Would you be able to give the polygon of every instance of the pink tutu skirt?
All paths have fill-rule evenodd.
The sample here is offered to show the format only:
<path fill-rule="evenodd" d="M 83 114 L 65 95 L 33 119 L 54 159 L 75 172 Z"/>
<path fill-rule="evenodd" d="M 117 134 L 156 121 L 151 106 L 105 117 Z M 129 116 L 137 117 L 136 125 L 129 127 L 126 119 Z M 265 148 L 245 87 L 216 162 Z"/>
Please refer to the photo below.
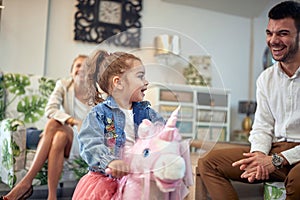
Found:
<path fill-rule="evenodd" d="M 89 173 L 82 177 L 78 183 L 75 190 L 73 195 L 72 200 L 111 200 L 117 190 L 118 186 L 118 181 L 99 173 L 93 172 L 89 172 Z"/>

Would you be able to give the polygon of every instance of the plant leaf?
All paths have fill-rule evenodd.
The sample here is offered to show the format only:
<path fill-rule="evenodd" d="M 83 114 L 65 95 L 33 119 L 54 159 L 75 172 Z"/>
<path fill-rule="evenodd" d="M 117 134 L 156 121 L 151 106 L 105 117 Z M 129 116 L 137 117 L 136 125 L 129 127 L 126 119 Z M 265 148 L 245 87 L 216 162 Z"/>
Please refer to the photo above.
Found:
<path fill-rule="evenodd" d="M 25 94 L 25 87 L 30 85 L 30 81 L 28 76 L 19 74 L 15 74 L 9 73 L 4 75 L 4 81 L 5 87 L 9 92 L 19 96 Z"/>
<path fill-rule="evenodd" d="M 39 90 L 42 95 L 46 97 L 49 97 L 53 90 L 54 90 L 55 84 L 56 83 L 55 80 L 49 78 L 41 77 L 39 80 L 40 85 L 39 86 Z"/>
<path fill-rule="evenodd" d="M 8 170 L 12 168 L 13 164 L 13 157 L 11 153 L 9 152 L 8 143 L 7 139 L 5 139 L 3 140 L 2 153 L 3 151 L 2 160 L 2 165 Z"/>
<path fill-rule="evenodd" d="M 4 131 L 5 130 L 12 131 L 16 131 L 17 129 L 20 125 L 24 125 L 25 124 L 21 121 L 17 119 L 9 118 L 8 120 L 7 118 L 7 123 L 5 123 Z"/>
<path fill-rule="evenodd" d="M 26 96 L 18 103 L 17 107 L 17 111 L 23 113 L 24 115 L 24 122 L 27 123 L 33 123 L 37 121 L 43 116 L 45 107 L 47 102 L 47 99 L 43 97 L 37 95 L 33 95 L 31 96 Z"/>

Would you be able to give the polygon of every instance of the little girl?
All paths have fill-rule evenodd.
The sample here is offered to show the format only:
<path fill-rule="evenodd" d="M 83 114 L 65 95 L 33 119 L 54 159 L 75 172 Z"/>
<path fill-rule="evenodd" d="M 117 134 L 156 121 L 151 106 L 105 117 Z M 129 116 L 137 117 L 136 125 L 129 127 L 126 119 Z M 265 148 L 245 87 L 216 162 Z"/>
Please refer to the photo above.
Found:
<path fill-rule="evenodd" d="M 130 172 L 129 166 L 122 160 L 122 153 L 123 149 L 132 146 L 137 138 L 137 128 L 143 119 L 148 119 L 153 122 L 158 121 L 164 122 L 163 118 L 150 107 L 148 102 L 143 101 L 144 93 L 147 89 L 148 82 L 145 78 L 145 68 L 140 59 L 131 54 L 118 52 L 110 54 L 99 49 L 94 55 L 87 60 L 88 76 L 87 80 L 89 91 L 87 91 L 90 103 L 95 104 L 95 106 L 89 113 L 83 123 L 79 135 L 80 149 L 82 158 L 86 161 L 89 166 L 89 173 L 82 177 L 77 186 L 73 196 L 73 200 L 82 199 L 90 200 L 95 199 L 101 199 L 110 200 L 116 191 L 118 186 L 117 180 Z M 101 97 L 101 88 L 108 96 L 105 102 Z M 104 170 L 111 168 L 111 175 L 107 175 Z"/>

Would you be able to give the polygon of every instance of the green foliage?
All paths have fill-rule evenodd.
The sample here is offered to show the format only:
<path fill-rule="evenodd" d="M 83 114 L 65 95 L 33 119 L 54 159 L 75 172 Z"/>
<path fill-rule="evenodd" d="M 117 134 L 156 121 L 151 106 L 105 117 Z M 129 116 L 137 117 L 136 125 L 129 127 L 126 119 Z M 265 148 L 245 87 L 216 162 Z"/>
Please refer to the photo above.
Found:
<path fill-rule="evenodd" d="M 4 124 L 6 125 L 4 129 L 5 130 L 14 131 L 12 132 L 16 131 L 17 131 L 17 130 L 20 125 L 24 125 L 25 124 L 21 121 L 17 119 L 12 119 L 11 118 L 7 119 L 8 123 Z"/>
<path fill-rule="evenodd" d="M 39 89 L 40 93 L 44 96 L 48 98 L 54 89 L 55 85 L 55 80 L 46 78 L 45 77 L 41 77 L 41 79 L 39 79 L 39 84 L 40 82 Z"/>
<path fill-rule="evenodd" d="M 2 149 L 3 154 L 2 157 L 2 165 L 8 170 L 12 168 L 13 164 L 13 157 L 11 153 L 9 151 L 9 147 L 8 143 L 9 144 L 7 139 L 5 139 L 3 140 Z"/>
<path fill-rule="evenodd" d="M 17 106 L 17 111 L 21 113 L 23 113 L 24 119 L 23 119 L 25 123 L 35 122 L 39 120 L 43 115 L 44 113 L 44 109 L 47 103 L 47 99 L 41 96 L 35 95 L 31 95 L 33 96 L 26 96 L 20 101 L 19 102 Z"/>
<path fill-rule="evenodd" d="M 48 175 L 47 177 L 48 169 L 48 161 L 46 161 L 43 166 L 41 170 L 39 171 L 35 177 L 37 179 L 41 181 L 40 185 L 41 184 L 42 185 L 46 185 L 47 183 L 47 179 Z"/>
<path fill-rule="evenodd" d="M 5 91 L 4 80 L 3 82 L 2 78 L 1 76 L 0 83 L 0 121 L 2 121 L 5 117 Z"/>
<path fill-rule="evenodd" d="M 15 184 L 17 180 L 17 179 L 16 175 L 9 174 L 8 179 L 8 186 L 12 187 L 14 184 L 15 186 Z"/>
<path fill-rule="evenodd" d="M 32 84 L 28 75 L 17 74 L 13 73 L 8 73 L 4 75 L 3 81 L 2 88 L 0 83 L 0 97 L 5 95 L 5 88 L 9 93 L 9 95 L 14 95 L 9 98 L 9 102 L 1 101 L 0 104 L 0 120 L 3 120 L 5 117 L 5 112 L 7 107 L 16 100 L 17 110 L 20 115 L 18 116 L 14 116 L 14 118 L 20 119 L 27 123 L 32 123 L 36 122 L 44 115 L 44 111 L 49 97 L 53 90 L 55 86 L 56 81 L 50 78 L 42 77 L 38 80 L 39 84 L 38 92 L 32 93 L 30 86 Z"/>
<path fill-rule="evenodd" d="M 0 121 L 5 119 L 8 121 L 5 125 L 4 130 L 7 131 L 13 132 L 17 131 L 20 125 L 25 125 L 25 123 L 33 123 L 39 121 L 44 114 L 46 105 L 50 95 L 54 89 L 56 81 L 53 79 L 42 77 L 38 80 L 30 75 L 12 73 L 4 74 L 3 79 L 0 79 Z M 12 169 L 15 161 L 14 159 L 21 154 L 20 148 L 14 140 L 9 146 L 8 139 L 4 139 L 0 146 L 3 153 L 2 155 L 2 164 L 7 170 Z M 47 176 L 48 166 L 47 162 L 35 177 L 40 180 L 42 185 L 47 184 Z M 16 176 L 14 172 L 12 174 L 8 174 L 8 184 L 11 188 L 16 182 Z M 8 118 L 13 117 L 14 119 Z"/>
<path fill-rule="evenodd" d="M 73 158 L 70 162 L 69 160 L 68 162 L 70 166 L 70 170 L 72 170 L 73 171 L 75 175 L 77 180 L 78 180 L 88 172 L 88 166 L 86 162 L 79 156 L 76 156 L 74 160 Z"/>
<path fill-rule="evenodd" d="M 15 141 L 12 141 L 11 146 L 12 146 L 13 156 L 15 157 L 19 156 L 21 152 L 20 153 L 20 148 Z"/>
<path fill-rule="evenodd" d="M 6 109 L 4 100 L 1 99 L 0 102 L 0 120 L 1 122 L 4 118 L 5 120 L 5 107 Z"/>
<path fill-rule="evenodd" d="M 4 83 L 5 87 L 9 92 L 14 94 L 18 96 L 21 95 L 25 94 L 26 90 L 25 91 L 25 87 L 30 85 L 30 81 L 28 76 L 19 74 L 15 74 L 9 73 L 4 75 Z"/>
<path fill-rule="evenodd" d="M 264 187 L 264 199 L 267 200 L 276 200 L 281 198 L 284 192 L 284 189 L 283 188 L 279 188 L 269 185 Z"/>

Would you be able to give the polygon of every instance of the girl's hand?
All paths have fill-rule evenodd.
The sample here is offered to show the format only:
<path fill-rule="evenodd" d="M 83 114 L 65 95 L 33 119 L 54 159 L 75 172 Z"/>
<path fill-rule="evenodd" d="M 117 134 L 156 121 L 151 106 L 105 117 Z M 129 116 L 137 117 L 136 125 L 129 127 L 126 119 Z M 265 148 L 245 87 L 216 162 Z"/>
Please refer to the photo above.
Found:
<path fill-rule="evenodd" d="M 112 169 L 111 170 L 111 175 L 115 178 L 121 178 L 129 173 L 129 165 L 122 160 L 114 160 L 109 163 L 108 168 Z"/>

